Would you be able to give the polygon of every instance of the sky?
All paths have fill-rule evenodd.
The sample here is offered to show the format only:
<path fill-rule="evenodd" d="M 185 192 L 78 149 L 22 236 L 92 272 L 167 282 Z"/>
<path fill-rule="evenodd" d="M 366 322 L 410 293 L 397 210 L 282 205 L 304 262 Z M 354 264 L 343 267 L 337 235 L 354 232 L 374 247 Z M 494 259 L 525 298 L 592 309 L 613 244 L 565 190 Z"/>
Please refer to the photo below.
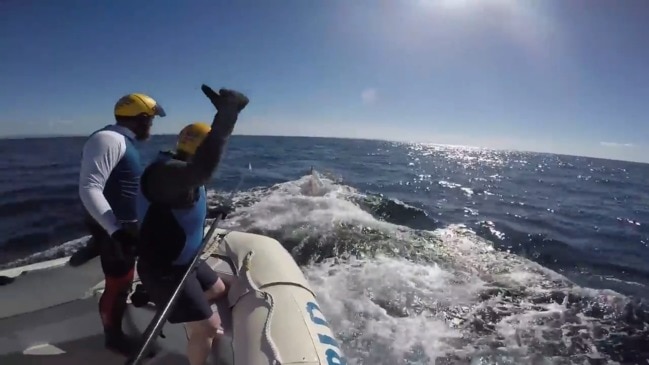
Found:
<path fill-rule="evenodd" d="M 203 82 L 216 88 L 227 87 L 242 91 L 251 98 L 236 127 L 235 134 L 320 136 L 383 139 L 559 153 L 649 162 L 649 2 L 645 0 L 606 1 L 602 0 L 379 0 L 169 1 L 5 0 L 0 3 L 0 135 L 85 135 L 114 121 L 112 111 L 117 98 L 130 92 L 143 92 L 153 97 L 166 109 L 167 117 L 155 120 L 153 134 L 177 133 L 186 123 L 212 120 L 214 109 L 199 89 Z"/>

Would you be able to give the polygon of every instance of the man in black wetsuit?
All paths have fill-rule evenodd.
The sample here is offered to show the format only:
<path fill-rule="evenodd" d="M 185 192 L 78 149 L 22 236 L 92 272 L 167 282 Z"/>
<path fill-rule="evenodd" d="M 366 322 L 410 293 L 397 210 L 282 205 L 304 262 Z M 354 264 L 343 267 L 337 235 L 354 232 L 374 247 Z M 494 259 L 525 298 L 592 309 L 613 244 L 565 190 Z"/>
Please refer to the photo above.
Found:
<path fill-rule="evenodd" d="M 140 225 L 137 270 L 143 285 L 157 307 L 163 307 L 168 301 L 194 257 L 199 254 L 198 250 L 203 237 L 207 207 L 205 186 L 217 167 L 240 112 L 248 103 L 248 98 L 239 92 L 223 89 L 217 93 L 204 84 L 201 89 L 217 109 L 211 127 L 203 123 L 193 123 L 184 128 L 179 135 L 175 152 L 161 152 L 156 160 L 149 165 L 142 174 L 138 202 L 138 218 Z M 219 314 L 212 312 L 211 303 L 226 294 L 225 284 L 206 263 L 202 262 L 190 275 L 168 319 L 169 323 L 185 323 L 189 339 L 187 355 L 191 365 L 204 365 L 220 326 Z"/>

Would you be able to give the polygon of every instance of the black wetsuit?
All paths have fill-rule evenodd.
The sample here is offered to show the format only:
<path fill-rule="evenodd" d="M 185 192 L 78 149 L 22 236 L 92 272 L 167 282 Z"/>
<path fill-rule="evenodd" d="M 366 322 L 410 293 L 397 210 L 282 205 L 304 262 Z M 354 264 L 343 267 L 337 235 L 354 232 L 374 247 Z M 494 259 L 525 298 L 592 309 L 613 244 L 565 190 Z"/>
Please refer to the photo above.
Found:
<path fill-rule="evenodd" d="M 238 117 L 238 103 L 221 106 L 213 121 L 211 130 L 198 149 L 190 162 L 179 160 L 171 153 L 161 152 L 157 159 L 146 167 L 141 179 L 141 187 L 138 197 L 138 215 L 140 223 L 140 245 L 138 249 L 139 260 L 137 266 L 138 273 L 143 285 L 157 306 L 164 306 L 179 282 L 184 272 L 195 256 L 202 240 L 207 209 L 205 189 L 204 185 L 211 177 L 218 165 Z M 187 322 L 207 319 L 213 314 L 204 292 L 218 280 L 217 274 L 206 264 L 202 262 L 190 276 L 168 320 L 171 323 Z"/>

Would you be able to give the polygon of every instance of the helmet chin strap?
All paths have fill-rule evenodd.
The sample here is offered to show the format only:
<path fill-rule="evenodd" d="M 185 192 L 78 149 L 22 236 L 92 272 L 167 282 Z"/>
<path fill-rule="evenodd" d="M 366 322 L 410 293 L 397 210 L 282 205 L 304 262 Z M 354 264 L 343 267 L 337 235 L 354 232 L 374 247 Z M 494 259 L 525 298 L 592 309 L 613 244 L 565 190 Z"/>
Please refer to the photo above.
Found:
<path fill-rule="evenodd" d="M 137 140 L 145 140 L 149 138 L 150 138 L 150 127 L 142 127 L 141 125 L 137 128 L 140 130 L 134 131 Z"/>

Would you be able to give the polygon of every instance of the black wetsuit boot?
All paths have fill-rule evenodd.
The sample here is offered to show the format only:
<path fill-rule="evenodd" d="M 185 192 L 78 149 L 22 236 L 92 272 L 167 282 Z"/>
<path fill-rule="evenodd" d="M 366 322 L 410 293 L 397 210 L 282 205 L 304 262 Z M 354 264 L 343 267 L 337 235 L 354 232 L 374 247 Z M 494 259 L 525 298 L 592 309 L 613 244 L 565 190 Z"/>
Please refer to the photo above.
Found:
<path fill-rule="evenodd" d="M 122 325 L 123 318 L 127 307 L 126 299 L 128 294 L 128 290 L 123 290 L 113 296 L 109 291 L 108 296 L 105 291 L 99 303 L 100 310 L 104 323 L 105 347 L 110 350 L 121 354 L 124 356 L 129 357 L 139 350 L 141 344 L 139 339 L 127 335 L 123 332 Z M 151 348 L 148 353 L 148 357 L 153 357 L 156 353 L 155 349 Z"/>
<path fill-rule="evenodd" d="M 99 308 L 104 328 L 105 340 L 105 346 L 111 350 L 122 354 L 129 357 L 136 349 L 137 344 L 136 340 L 129 337 L 124 334 L 122 328 L 122 323 L 127 304 L 126 300 L 128 293 L 128 287 L 117 285 L 118 281 L 108 279 L 106 288 L 99 302 Z"/>
<path fill-rule="evenodd" d="M 105 347 L 110 350 L 118 353 L 124 356 L 129 357 L 138 350 L 137 345 L 138 344 L 136 340 L 132 338 L 127 336 L 123 333 L 121 329 L 117 328 L 104 328 L 105 342 Z"/>

